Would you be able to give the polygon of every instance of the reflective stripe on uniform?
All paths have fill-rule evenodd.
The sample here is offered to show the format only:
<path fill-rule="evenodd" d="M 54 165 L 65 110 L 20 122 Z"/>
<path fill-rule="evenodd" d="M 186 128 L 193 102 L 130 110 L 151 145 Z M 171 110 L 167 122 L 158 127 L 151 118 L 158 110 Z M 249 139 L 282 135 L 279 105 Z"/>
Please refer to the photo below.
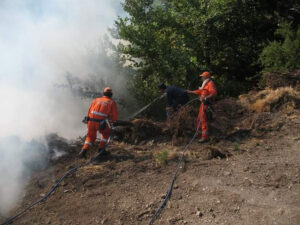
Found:
<path fill-rule="evenodd" d="M 83 144 L 86 144 L 92 146 L 92 143 L 90 142 L 86 142 Z"/>
<path fill-rule="evenodd" d="M 102 142 L 107 142 L 107 139 L 101 139 Z"/>
<path fill-rule="evenodd" d="M 106 117 L 109 116 L 107 114 L 100 112 L 94 111 L 90 112 L 95 115 Z"/>

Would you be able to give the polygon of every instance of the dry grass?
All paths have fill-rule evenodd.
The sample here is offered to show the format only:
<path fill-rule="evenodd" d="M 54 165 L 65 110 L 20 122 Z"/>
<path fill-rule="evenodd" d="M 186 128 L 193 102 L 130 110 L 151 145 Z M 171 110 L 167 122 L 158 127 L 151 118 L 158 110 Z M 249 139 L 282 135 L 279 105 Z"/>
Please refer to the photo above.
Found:
<path fill-rule="evenodd" d="M 192 106 L 184 106 L 169 119 L 168 118 L 167 125 L 168 132 L 172 137 L 172 141 L 173 145 L 179 145 L 187 142 L 186 138 L 189 138 L 188 139 L 194 134 L 195 130 L 195 121 L 197 117 L 198 110 L 199 109 Z"/>
<path fill-rule="evenodd" d="M 285 107 L 289 109 L 287 110 L 291 110 L 297 107 L 296 103 L 300 101 L 300 92 L 295 90 L 291 87 L 282 87 L 274 90 L 268 89 L 254 93 L 255 92 L 251 92 L 247 94 L 243 95 L 240 96 L 239 99 L 243 107 L 244 107 L 251 111 L 260 112 L 268 112 L 276 110 L 278 110 L 283 106 L 287 106 Z"/>
<path fill-rule="evenodd" d="M 262 88 L 266 88 L 267 87 L 272 89 L 276 89 L 280 87 L 287 87 L 291 86 L 297 88 L 296 86 L 298 86 L 300 81 L 300 69 L 290 72 L 280 73 L 272 72 L 264 73 L 261 78 L 258 85 Z"/>

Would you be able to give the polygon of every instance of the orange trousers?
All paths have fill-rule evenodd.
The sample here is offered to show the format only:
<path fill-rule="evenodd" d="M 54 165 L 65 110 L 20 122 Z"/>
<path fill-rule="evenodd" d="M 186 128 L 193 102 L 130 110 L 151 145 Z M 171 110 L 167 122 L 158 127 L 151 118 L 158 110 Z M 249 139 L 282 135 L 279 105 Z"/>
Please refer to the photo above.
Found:
<path fill-rule="evenodd" d="M 208 106 L 201 103 L 198 116 L 197 119 L 197 126 L 196 124 L 197 135 L 198 137 L 202 137 L 202 139 L 204 139 L 208 138 L 208 122 L 206 113 Z"/>
<path fill-rule="evenodd" d="M 101 137 L 99 145 L 99 149 L 101 149 L 105 147 L 107 142 L 110 135 L 110 129 L 107 124 L 104 130 L 100 130 L 99 127 L 100 126 L 99 122 L 88 121 L 88 129 L 87 134 L 83 147 L 83 149 L 89 149 L 94 143 L 97 137 L 97 132 L 99 131 L 101 135 Z"/>

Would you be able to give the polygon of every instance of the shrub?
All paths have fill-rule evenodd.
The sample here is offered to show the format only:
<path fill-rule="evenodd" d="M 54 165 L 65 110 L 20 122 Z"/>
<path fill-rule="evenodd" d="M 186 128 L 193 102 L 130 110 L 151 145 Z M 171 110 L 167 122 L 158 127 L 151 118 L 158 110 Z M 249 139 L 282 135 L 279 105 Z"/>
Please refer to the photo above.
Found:
<path fill-rule="evenodd" d="M 165 166 L 167 164 L 168 154 L 169 156 L 169 151 L 167 150 L 162 150 L 162 151 L 156 154 L 155 153 L 155 158 L 158 163 L 163 166 Z"/>
<path fill-rule="evenodd" d="M 259 60 L 263 67 L 264 67 L 263 72 L 279 72 L 295 70 L 295 69 L 300 68 L 300 28 L 294 31 L 291 27 L 291 23 L 284 23 L 279 26 L 279 29 L 274 33 L 283 39 L 281 41 L 273 41 L 269 43 L 269 45 L 264 48 L 259 58 Z"/>

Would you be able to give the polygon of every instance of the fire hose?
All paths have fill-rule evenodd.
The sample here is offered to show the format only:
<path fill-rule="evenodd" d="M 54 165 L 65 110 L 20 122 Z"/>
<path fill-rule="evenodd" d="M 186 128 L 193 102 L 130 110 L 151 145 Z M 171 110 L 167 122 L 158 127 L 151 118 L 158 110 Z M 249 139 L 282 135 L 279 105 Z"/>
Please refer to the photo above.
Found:
<path fill-rule="evenodd" d="M 147 109 L 158 100 L 163 98 L 163 95 L 159 96 L 156 98 L 151 102 L 145 106 L 140 109 L 132 115 L 129 119 L 131 119 L 135 117 Z"/>
<path fill-rule="evenodd" d="M 168 200 L 171 196 L 172 190 L 179 170 L 184 158 L 184 154 L 188 148 L 194 140 L 195 139 L 197 135 L 203 119 L 203 116 L 202 116 L 198 125 L 195 133 L 191 139 L 188 143 L 184 148 L 181 154 L 181 156 L 177 164 L 177 166 L 172 179 L 169 187 L 163 200 L 156 211 L 154 213 L 152 216 L 151 220 L 149 221 L 148 225 L 152 225 L 157 217 L 160 213 L 166 204 Z M 197 98 L 190 100 L 186 105 L 196 100 L 198 100 L 198 98 Z"/>
<path fill-rule="evenodd" d="M 147 109 L 158 100 L 163 98 L 164 95 L 160 95 L 162 96 L 159 96 L 156 98 L 151 102 L 142 108 L 140 109 L 136 112 L 130 117 L 128 118 L 132 119 L 138 115 L 143 112 Z M 188 105 L 196 100 L 199 100 L 199 98 L 195 98 L 189 101 L 185 104 L 184 105 L 184 106 Z"/>

